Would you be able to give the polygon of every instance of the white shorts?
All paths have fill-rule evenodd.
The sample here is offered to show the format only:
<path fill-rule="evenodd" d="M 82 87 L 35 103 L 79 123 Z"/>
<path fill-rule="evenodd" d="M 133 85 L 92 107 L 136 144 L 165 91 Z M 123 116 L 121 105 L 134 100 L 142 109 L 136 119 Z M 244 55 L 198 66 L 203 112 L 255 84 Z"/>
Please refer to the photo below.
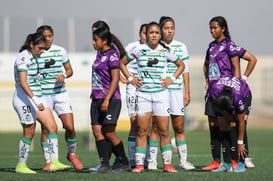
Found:
<path fill-rule="evenodd" d="M 67 92 L 63 92 L 65 93 L 61 93 L 53 95 L 47 95 L 43 96 L 46 102 L 50 109 L 55 111 L 56 112 L 58 116 L 62 114 L 69 113 L 73 113 L 71 103 L 70 105 L 70 100 L 69 96 Z"/>
<path fill-rule="evenodd" d="M 170 108 L 170 114 L 173 115 L 184 115 L 184 107 L 183 94 L 183 90 L 168 90 L 169 94 Z"/>
<path fill-rule="evenodd" d="M 36 114 L 38 110 L 37 106 L 33 103 L 33 102 L 25 93 L 22 89 L 16 89 L 13 95 L 13 101 L 12 99 L 13 106 L 15 110 L 16 111 L 21 124 L 23 125 L 27 125 L 36 123 L 36 118 L 37 120 Z M 42 103 L 43 103 L 44 107 L 48 107 L 43 97 L 41 97 L 39 98 Z"/>
<path fill-rule="evenodd" d="M 153 112 L 153 116 L 169 116 L 169 101 L 168 92 L 166 89 L 165 91 L 154 93 L 146 93 L 137 91 L 137 114 L 143 114 L 149 112 Z"/>
<path fill-rule="evenodd" d="M 136 101 L 136 87 L 132 86 L 131 84 L 127 84 L 126 89 L 126 103 L 129 117 L 130 116 L 132 116 L 136 115 L 137 112 L 136 111 L 137 102 Z"/>

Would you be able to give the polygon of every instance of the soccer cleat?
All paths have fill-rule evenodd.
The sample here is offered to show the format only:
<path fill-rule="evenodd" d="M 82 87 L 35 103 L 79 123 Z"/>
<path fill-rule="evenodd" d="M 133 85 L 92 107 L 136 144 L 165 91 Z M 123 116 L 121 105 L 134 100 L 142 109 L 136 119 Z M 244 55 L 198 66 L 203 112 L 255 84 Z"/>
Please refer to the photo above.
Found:
<path fill-rule="evenodd" d="M 61 171 L 69 169 L 71 167 L 68 165 L 62 164 L 62 163 L 58 161 L 60 160 L 52 160 L 50 164 L 50 170 L 49 171 L 53 172 L 57 171 Z"/>
<path fill-rule="evenodd" d="M 135 165 L 137 166 L 133 169 L 132 170 L 131 172 L 134 173 L 140 173 L 144 172 L 144 165 Z"/>
<path fill-rule="evenodd" d="M 172 173 L 176 173 L 178 171 L 170 164 L 164 164 L 163 169 L 164 172 Z"/>
<path fill-rule="evenodd" d="M 157 161 L 155 160 L 147 160 L 148 164 L 148 165 L 147 169 L 150 170 L 157 170 L 158 169 L 157 166 Z"/>
<path fill-rule="evenodd" d="M 231 163 L 233 171 L 234 170 L 237 168 L 238 164 L 235 160 L 232 160 Z"/>
<path fill-rule="evenodd" d="M 135 168 L 136 165 L 135 160 L 131 160 L 129 161 L 131 168 Z"/>
<path fill-rule="evenodd" d="M 210 171 L 215 172 L 227 172 L 232 171 L 232 168 L 231 163 L 224 163 L 218 168 Z"/>
<path fill-rule="evenodd" d="M 31 174 L 36 174 L 36 171 L 34 171 L 30 169 L 25 165 L 27 164 L 22 163 L 18 163 L 16 166 L 15 171 L 16 173 Z"/>
<path fill-rule="evenodd" d="M 112 166 L 112 170 L 114 170 L 118 168 L 120 166 L 120 162 L 118 158 L 116 157 Z"/>
<path fill-rule="evenodd" d="M 246 171 L 245 164 L 243 162 L 239 162 L 238 166 L 237 166 L 235 170 L 234 168 L 234 172 L 237 173 L 245 172 Z"/>
<path fill-rule="evenodd" d="M 48 171 L 50 170 L 50 162 L 46 163 L 44 168 L 41 170 Z"/>
<path fill-rule="evenodd" d="M 255 166 L 252 161 L 252 158 L 246 157 L 244 163 L 245 163 L 245 167 L 248 168 L 255 168 Z"/>
<path fill-rule="evenodd" d="M 212 163 L 207 166 L 202 168 L 202 170 L 213 170 L 218 168 L 222 165 L 221 164 L 214 160 L 213 160 L 210 162 Z"/>
<path fill-rule="evenodd" d="M 185 170 L 194 170 L 195 168 L 195 166 L 191 163 L 187 161 L 184 162 L 179 164 L 179 167 Z"/>
<path fill-rule="evenodd" d="M 111 171 L 111 167 L 110 169 L 109 165 L 102 165 L 95 171 L 91 171 L 92 175 L 94 173 L 109 173 Z"/>
<path fill-rule="evenodd" d="M 125 172 L 130 170 L 131 168 L 128 162 L 128 164 L 123 164 L 121 163 L 118 165 L 119 166 L 112 170 L 113 173 L 120 173 Z"/>
<path fill-rule="evenodd" d="M 93 172 L 95 172 L 102 166 L 101 163 L 99 163 L 94 167 L 92 167 L 88 169 L 88 171 Z"/>
<path fill-rule="evenodd" d="M 76 170 L 80 170 L 83 169 L 83 165 L 82 164 L 78 158 L 78 156 L 74 154 L 72 155 L 68 153 L 67 155 L 67 159 L 71 162 Z"/>

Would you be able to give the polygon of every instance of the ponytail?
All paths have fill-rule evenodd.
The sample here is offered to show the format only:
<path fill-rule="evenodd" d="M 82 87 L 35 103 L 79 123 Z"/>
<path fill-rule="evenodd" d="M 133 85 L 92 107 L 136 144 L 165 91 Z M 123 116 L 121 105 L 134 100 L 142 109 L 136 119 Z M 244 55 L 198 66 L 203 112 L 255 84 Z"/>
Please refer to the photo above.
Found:
<path fill-rule="evenodd" d="M 26 38 L 25 42 L 24 43 L 19 50 L 19 52 L 21 52 L 25 50 L 29 50 L 31 49 L 30 44 L 33 43 L 31 44 L 36 45 L 40 43 L 41 42 L 46 42 L 46 40 L 44 36 L 40 33 L 32 33 L 34 34 L 29 34 Z"/>

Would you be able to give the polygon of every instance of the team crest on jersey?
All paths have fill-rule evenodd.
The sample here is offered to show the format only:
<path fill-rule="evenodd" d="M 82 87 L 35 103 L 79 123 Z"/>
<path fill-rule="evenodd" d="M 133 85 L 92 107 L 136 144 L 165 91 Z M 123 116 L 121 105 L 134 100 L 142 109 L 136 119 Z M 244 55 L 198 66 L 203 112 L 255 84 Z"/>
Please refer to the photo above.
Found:
<path fill-rule="evenodd" d="M 175 51 L 179 51 L 181 49 L 181 45 L 177 45 L 173 48 L 175 48 Z"/>
<path fill-rule="evenodd" d="M 165 55 L 165 50 L 160 50 L 159 52 L 159 56 L 162 57 L 166 56 Z"/>
<path fill-rule="evenodd" d="M 101 62 L 105 62 L 107 58 L 107 56 L 103 56 L 101 59 Z"/>
<path fill-rule="evenodd" d="M 225 46 L 223 45 L 221 45 L 219 49 L 219 51 L 225 50 L 224 49 Z"/>
<path fill-rule="evenodd" d="M 59 56 L 60 55 L 59 50 L 53 50 L 53 55 L 55 56 Z"/>

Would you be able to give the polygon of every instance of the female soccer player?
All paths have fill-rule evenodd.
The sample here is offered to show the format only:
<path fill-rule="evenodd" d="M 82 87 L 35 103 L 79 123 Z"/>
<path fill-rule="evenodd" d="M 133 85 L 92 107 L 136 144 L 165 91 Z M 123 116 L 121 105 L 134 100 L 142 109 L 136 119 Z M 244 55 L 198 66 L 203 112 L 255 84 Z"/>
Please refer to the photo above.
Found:
<path fill-rule="evenodd" d="M 144 171 L 144 162 L 147 145 L 147 137 L 149 133 L 152 116 L 159 131 L 160 141 L 163 163 L 163 170 L 167 172 L 177 172 L 175 168 L 171 165 L 172 151 L 172 147 L 169 135 L 169 102 L 167 88 L 170 84 L 174 82 L 184 69 L 184 65 L 181 59 L 176 55 L 167 47 L 163 44 L 160 44 L 161 32 L 159 24 L 155 22 L 152 22 L 147 25 L 146 34 L 147 43 L 140 45 L 127 54 L 120 62 L 121 70 L 130 83 L 137 87 L 137 124 L 138 130 L 136 140 L 135 156 L 136 166 L 131 172 L 139 173 Z M 175 63 L 178 67 L 174 74 L 168 79 L 166 75 L 167 65 L 168 60 Z M 137 62 L 137 70 L 138 74 L 137 78 L 129 72 L 126 65 L 135 58 Z"/>
<path fill-rule="evenodd" d="M 119 39 L 112 33 L 111 34 L 112 41 L 111 46 L 111 48 L 115 49 L 119 52 L 120 58 L 120 59 L 124 56 L 126 55 L 126 51 Z M 106 29 L 111 32 L 109 26 L 105 21 L 99 20 L 94 23 L 93 24 L 91 28 L 92 32 L 93 32 L 97 29 Z M 115 158 L 115 160 L 112 166 L 112 169 L 116 170 L 117 167 L 119 167 L 119 159 L 117 158 Z M 89 168 L 89 171 L 96 172 L 101 166 L 101 162 L 94 167 Z M 93 133 L 95 129 L 98 133 L 99 132 L 101 128 L 100 125 L 92 125 L 92 127 Z M 108 151 L 109 151 L 109 155 L 111 156 L 112 150 L 112 144 L 110 141 L 106 140 L 109 148 Z M 99 54 L 99 51 L 98 52 Z"/>
<path fill-rule="evenodd" d="M 65 49 L 57 45 L 53 44 L 54 33 L 52 27 L 48 25 L 43 25 L 37 28 L 37 32 L 43 34 L 46 39 L 46 49 L 38 60 L 41 77 L 40 81 L 43 95 L 50 109 L 55 111 L 62 122 L 63 126 L 65 130 L 65 138 L 68 148 L 67 159 L 72 162 L 75 169 L 80 170 L 84 167 L 83 166 L 76 155 L 77 143 L 76 132 L 74 128 L 74 121 L 72 108 L 70 103 L 70 99 L 67 91 L 65 85 L 65 79 L 71 77 L 73 73 L 69 58 Z M 48 170 L 50 167 L 50 162 L 48 151 L 48 147 L 46 135 L 48 131 L 41 126 L 42 131 L 41 138 L 41 144 L 46 162 L 46 164 L 43 170 Z"/>
<path fill-rule="evenodd" d="M 190 95 L 189 74 L 189 70 L 188 61 L 189 57 L 186 45 L 178 41 L 174 40 L 175 28 L 175 24 L 174 20 L 170 17 L 162 16 L 159 22 L 161 28 L 162 34 L 161 40 L 169 47 L 182 59 L 185 65 L 185 68 L 181 76 L 178 77 L 175 82 L 168 86 L 169 99 L 170 103 L 170 113 L 172 121 L 172 125 L 175 133 L 175 142 L 178 149 L 179 160 L 179 164 L 180 168 L 187 170 L 191 170 L 196 168 L 191 163 L 187 161 L 187 146 L 185 134 L 184 129 L 184 109 L 190 102 Z M 149 138 L 149 150 L 148 169 L 157 169 L 157 159 L 158 147 L 159 143 L 157 130 L 155 125 Z M 171 77 L 176 70 L 177 66 L 173 63 L 169 62 L 167 67 L 168 69 L 167 73 L 167 77 Z"/>
<path fill-rule="evenodd" d="M 251 94 L 250 90 L 246 82 L 238 78 L 232 77 L 222 77 L 216 82 L 211 85 L 208 90 L 208 100 L 214 107 L 218 111 L 222 114 L 225 118 L 221 124 L 220 129 L 222 133 L 230 129 L 230 124 L 227 120 L 233 120 L 233 114 L 236 114 L 238 122 L 238 139 L 237 144 L 238 156 L 240 159 L 238 166 L 234 170 L 234 172 L 244 172 L 245 170 L 244 159 L 247 155 L 247 151 L 245 148 L 244 142 L 245 122 L 244 117 L 245 119 L 245 109 L 249 108 L 245 105 L 247 99 Z M 223 145 L 226 145 L 226 149 L 223 151 L 224 157 L 224 163 L 217 169 L 211 171 L 216 172 L 228 171 L 231 167 L 231 157 L 227 157 L 230 155 L 225 155 L 225 152 L 229 152 L 228 148 L 230 143 L 229 139 L 221 139 Z"/>
<path fill-rule="evenodd" d="M 129 169 L 129 162 L 126 156 L 123 144 L 121 140 L 118 136 L 115 131 L 117 123 L 121 108 L 121 99 L 119 85 L 119 78 L 120 64 L 119 66 L 120 55 L 116 48 L 111 47 L 112 40 L 112 36 L 111 32 L 107 29 L 100 28 L 93 31 L 93 47 L 98 51 L 96 59 L 93 63 L 92 68 L 92 91 L 91 96 L 92 100 L 90 112 L 91 112 L 91 121 L 93 132 L 96 142 L 97 149 L 101 163 L 101 165 L 98 170 L 95 171 L 98 173 L 104 173 L 109 172 L 110 168 L 109 160 L 112 151 L 118 159 L 120 164 L 118 168 L 115 169 L 115 171 L 121 172 L 125 171 Z"/>
<path fill-rule="evenodd" d="M 210 31 L 212 36 L 215 40 L 209 44 L 209 47 L 208 47 L 203 69 L 206 80 L 206 89 L 210 88 L 211 85 L 222 77 L 228 76 L 232 76 L 240 78 L 240 68 L 239 59 L 235 43 L 231 39 L 227 23 L 224 17 L 218 16 L 210 19 Z M 219 140 L 220 135 L 219 128 L 217 124 L 217 117 L 220 119 L 220 115 L 216 117 L 214 110 L 210 107 L 210 103 L 206 101 L 206 107 L 205 114 L 208 115 L 211 138 L 211 146 L 212 152 L 219 153 L 219 151 L 213 148 L 219 148 L 220 143 Z M 205 170 L 209 170 L 219 168 L 220 164 L 219 162 L 221 157 L 220 155 L 217 155 L 212 164 L 216 167 L 212 168 L 207 167 L 203 168 Z M 228 139 L 230 136 L 230 131 L 223 132 L 223 138 Z M 230 149 L 222 145 L 224 149 L 229 150 L 225 152 L 226 155 L 230 154 Z"/>
<path fill-rule="evenodd" d="M 49 145 L 51 145 L 49 150 L 50 156 L 50 162 L 51 164 L 49 170 L 52 171 L 63 170 L 71 167 L 63 164 L 58 161 L 58 145 L 57 126 L 51 111 L 47 106 L 43 98 L 39 80 L 40 78 L 40 74 L 37 60 L 46 47 L 46 40 L 42 34 L 38 33 L 34 33 L 28 35 L 24 44 L 20 49 L 15 62 L 14 70 L 16 90 L 13 96 L 13 104 L 14 108 L 18 115 L 21 124 L 23 128 L 23 135 L 20 141 L 19 146 L 19 159 L 15 170 L 17 173 L 36 174 L 36 171 L 31 170 L 26 166 L 26 162 L 28 158 L 31 144 L 35 132 L 36 124 L 36 119 L 46 128 L 48 132 L 47 136 Z"/>

